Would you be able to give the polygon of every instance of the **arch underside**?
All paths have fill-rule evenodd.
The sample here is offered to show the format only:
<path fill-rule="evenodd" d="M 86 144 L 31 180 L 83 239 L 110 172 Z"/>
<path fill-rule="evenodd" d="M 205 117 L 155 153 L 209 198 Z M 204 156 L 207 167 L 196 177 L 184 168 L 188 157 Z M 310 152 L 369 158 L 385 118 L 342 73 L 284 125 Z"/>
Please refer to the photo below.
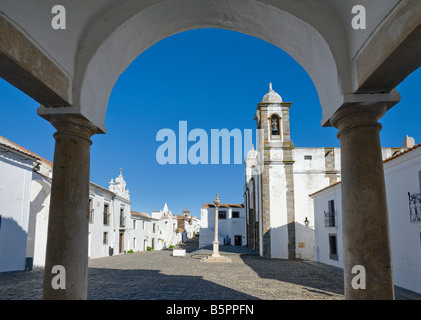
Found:
<path fill-rule="evenodd" d="M 324 114 L 328 114 L 342 103 L 343 83 L 346 87 L 351 81 L 344 81 L 340 74 L 349 75 L 342 62 L 342 72 L 338 67 L 329 45 L 316 29 L 289 13 L 259 2 L 235 0 L 229 1 L 216 0 L 204 3 L 200 1 L 180 1 L 170 0 L 148 8 L 133 16 L 124 22 L 109 35 L 91 55 L 80 52 L 73 84 L 73 108 L 105 131 L 104 123 L 107 105 L 111 92 L 119 77 L 125 70 L 140 54 L 159 41 L 177 33 L 200 28 L 212 28 L 225 29 L 240 32 L 266 41 L 282 49 L 298 62 L 308 73 L 314 83 L 319 95 Z"/>
<path fill-rule="evenodd" d="M 350 25 L 352 3 L 333 0 L 229 0 L 104 0 L 100 2 L 88 2 L 81 0 L 74 0 L 68 6 L 68 30 L 58 32 L 51 29 L 51 11 L 48 3 L 36 4 L 22 0 L 3 0 L 0 12 L 0 76 L 33 98 L 41 104 L 38 114 L 48 119 L 53 114 L 80 114 L 97 126 L 100 132 L 106 132 L 104 124 L 109 97 L 119 77 L 133 61 L 147 49 L 165 38 L 184 31 L 203 28 L 215 28 L 236 31 L 261 39 L 282 49 L 300 64 L 310 76 L 318 92 L 323 116 L 322 125 L 329 125 L 329 119 L 341 106 L 368 98 L 374 93 L 380 101 L 395 99 L 387 96 L 402 81 L 421 64 L 421 48 L 419 38 L 421 27 L 421 7 L 418 0 L 361 0 L 361 4 L 367 6 L 368 30 L 353 30 Z"/>

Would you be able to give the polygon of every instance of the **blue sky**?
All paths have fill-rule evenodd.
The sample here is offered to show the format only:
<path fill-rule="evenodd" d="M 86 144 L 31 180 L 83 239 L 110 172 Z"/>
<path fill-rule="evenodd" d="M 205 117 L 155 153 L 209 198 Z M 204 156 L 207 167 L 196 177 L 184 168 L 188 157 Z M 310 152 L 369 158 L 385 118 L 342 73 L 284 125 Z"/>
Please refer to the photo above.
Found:
<path fill-rule="evenodd" d="M 162 209 L 166 201 L 173 213 L 180 214 L 187 206 L 194 216 L 200 216 L 200 208 L 204 202 L 212 202 L 218 192 L 223 203 L 243 203 L 244 165 L 159 165 L 156 159 L 156 150 L 163 143 L 155 140 L 158 130 L 168 128 L 178 132 L 179 121 L 187 121 L 189 131 L 195 128 L 205 129 L 209 136 L 209 146 L 211 129 L 256 129 L 254 115 L 258 103 L 267 92 L 269 81 L 286 102 L 292 102 L 290 113 L 292 140 L 297 147 L 339 147 L 335 128 L 321 128 L 321 108 L 315 87 L 306 72 L 290 57 L 280 49 L 261 40 L 232 31 L 207 29 L 186 32 L 172 36 L 156 44 L 140 55 L 120 77 L 110 97 L 106 119 L 107 134 L 93 136 L 91 151 L 91 181 L 107 188 L 111 178 L 117 177 L 121 167 L 131 194 L 132 210 L 147 212 Z M 49 160 L 53 160 L 54 146 L 53 134 L 55 130 L 48 122 L 35 114 L 39 104 L 0 78 L 0 134 Z M 398 87 L 403 99 L 380 120 L 384 127 L 381 133 L 382 147 L 400 147 L 406 134 L 414 137 L 417 143 L 421 142 L 420 124 L 421 71 L 417 70 Z M 190 141 L 188 148 L 195 143 Z"/>

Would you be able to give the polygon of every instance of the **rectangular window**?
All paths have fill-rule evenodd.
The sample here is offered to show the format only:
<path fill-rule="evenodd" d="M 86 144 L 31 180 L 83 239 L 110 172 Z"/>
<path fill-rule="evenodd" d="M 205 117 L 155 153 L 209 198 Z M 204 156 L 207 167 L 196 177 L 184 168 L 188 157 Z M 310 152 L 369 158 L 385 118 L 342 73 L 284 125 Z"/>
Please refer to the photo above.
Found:
<path fill-rule="evenodd" d="M 136 220 L 133 220 L 133 229 L 136 229 Z"/>
<path fill-rule="evenodd" d="M 133 238 L 133 247 L 136 247 L 136 238 Z"/>
<path fill-rule="evenodd" d="M 156 231 L 156 225 L 157 224 L 153 223 L 153 233 L 157 232 Z"/>
<path fill-rule="evenodd" d="M 142 227 L 144 231 L 145 229 L 145 221 L 142 221 Z"/>
<path fill-rule="evenodd" d="M 240 212 L 238 211 L 233 211 L 232 214 L 232 218 L 239 218 L 240 216 Z"/>
<path fill-rule="evenodd" d="M 120 227 L 125 227 L 125 221 L 124 212 L 124 208 L 121 208 L 120 211 Z"/>
<path fill-rule="evenodd" d="M 104 204 L 103 219 L 103 224 L 108 226 L 109 224 L 109 204 Z"/>
<path fill-rule="evenodd" d="M 104 232 L 103 235 L 103 244 L 107 245 L 108 243 L 108 232 Z"/>
<path fill-rule="evenodd" d="M 334 260 L 338 260 L 337 243 L 337 238 L 336 234 L 329 234 L 329 247 L 330 259 Z"/>
<path fill-rule="evenodd" d="M 329 202 L 328 200 L 328 212 L 325 212 L 325 226 L 328 227 L 334 227 L 336 226 L 335 217 L 335 207 L 334 200 L 330 200 Z"/>
<path fill-rule="evenodd" d="M 226 219 L 226 211 L 219 211 L 218 214 L 219 219 Z"/>
<path fill-rule="evenodd" d="M 93 222 L 93 199 L 89 199 L 89 223 L 92 224 Z"/>
<path fill-rule="evenodd" d="M 304 158 L 304 160 L 312 160 L 312 156 L 310 155 L 305 155 Z"/>

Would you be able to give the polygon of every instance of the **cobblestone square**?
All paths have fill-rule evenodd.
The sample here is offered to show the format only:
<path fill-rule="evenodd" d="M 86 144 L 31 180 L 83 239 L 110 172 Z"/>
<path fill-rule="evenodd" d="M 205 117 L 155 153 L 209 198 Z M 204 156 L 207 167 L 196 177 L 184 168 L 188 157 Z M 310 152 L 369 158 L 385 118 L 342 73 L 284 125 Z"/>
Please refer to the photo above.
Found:
<path fill-rule="evenodd" d="M 301 261 L 294 261 L 270 259 L 264 259 L 257 255 L 238 254 L 230 253 L 231 263 L 201 263 L 201 255 L 189 253 L 183 257 L 174 257 L 171 250 L 133 253 L 89 260 L 89 277 L 88 299 L 93 300 L 252 300 L 260 299 L 267 300 L 287 300 L 297 299 L 308 300 L 343 299 L 343 278 L 341 274 L 330 269 Z M 43 270 L 36 270 L 29 272 L 14 272 L 0 274 L 0 299 L 7 300 L 42 299 L 42 288 Z"/>
<path fill-rule="evenodd" d="M 88 300 L 343 300 L 343 270 L 323 264 L 307 261 L 271 259 L 265 259 L 246 247 L 220 246 L 221 254 L 229 256 L 231 263 L 202 263 L 201 258 L 211 253 L 211 248 L 198 249 L 198 237 L 179 246 L 188 252 L 184 257 L 173 256 L 171 250 L 130 253 L 90 260 L 88 278 Z M 42 286 L 44 270 L 39 269 L 28 272 L 16 272 L 0 273 L 0 300 L 42 300 Z M 395 286 L 395 295 L 397 300 L 421 300 L 421 295 Z"/>

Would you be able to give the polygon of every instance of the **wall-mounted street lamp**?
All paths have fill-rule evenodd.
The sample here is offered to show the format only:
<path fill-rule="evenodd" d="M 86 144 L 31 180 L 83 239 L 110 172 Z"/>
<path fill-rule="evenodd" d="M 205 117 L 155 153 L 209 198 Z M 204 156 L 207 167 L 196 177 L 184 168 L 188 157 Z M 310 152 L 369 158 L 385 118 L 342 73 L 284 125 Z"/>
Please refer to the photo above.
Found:
<path fill-rule="evenodd" d="M 309 225 L 309 221 L 307 217 L 306 216 L 304 223 L 307 228 Z"/>

